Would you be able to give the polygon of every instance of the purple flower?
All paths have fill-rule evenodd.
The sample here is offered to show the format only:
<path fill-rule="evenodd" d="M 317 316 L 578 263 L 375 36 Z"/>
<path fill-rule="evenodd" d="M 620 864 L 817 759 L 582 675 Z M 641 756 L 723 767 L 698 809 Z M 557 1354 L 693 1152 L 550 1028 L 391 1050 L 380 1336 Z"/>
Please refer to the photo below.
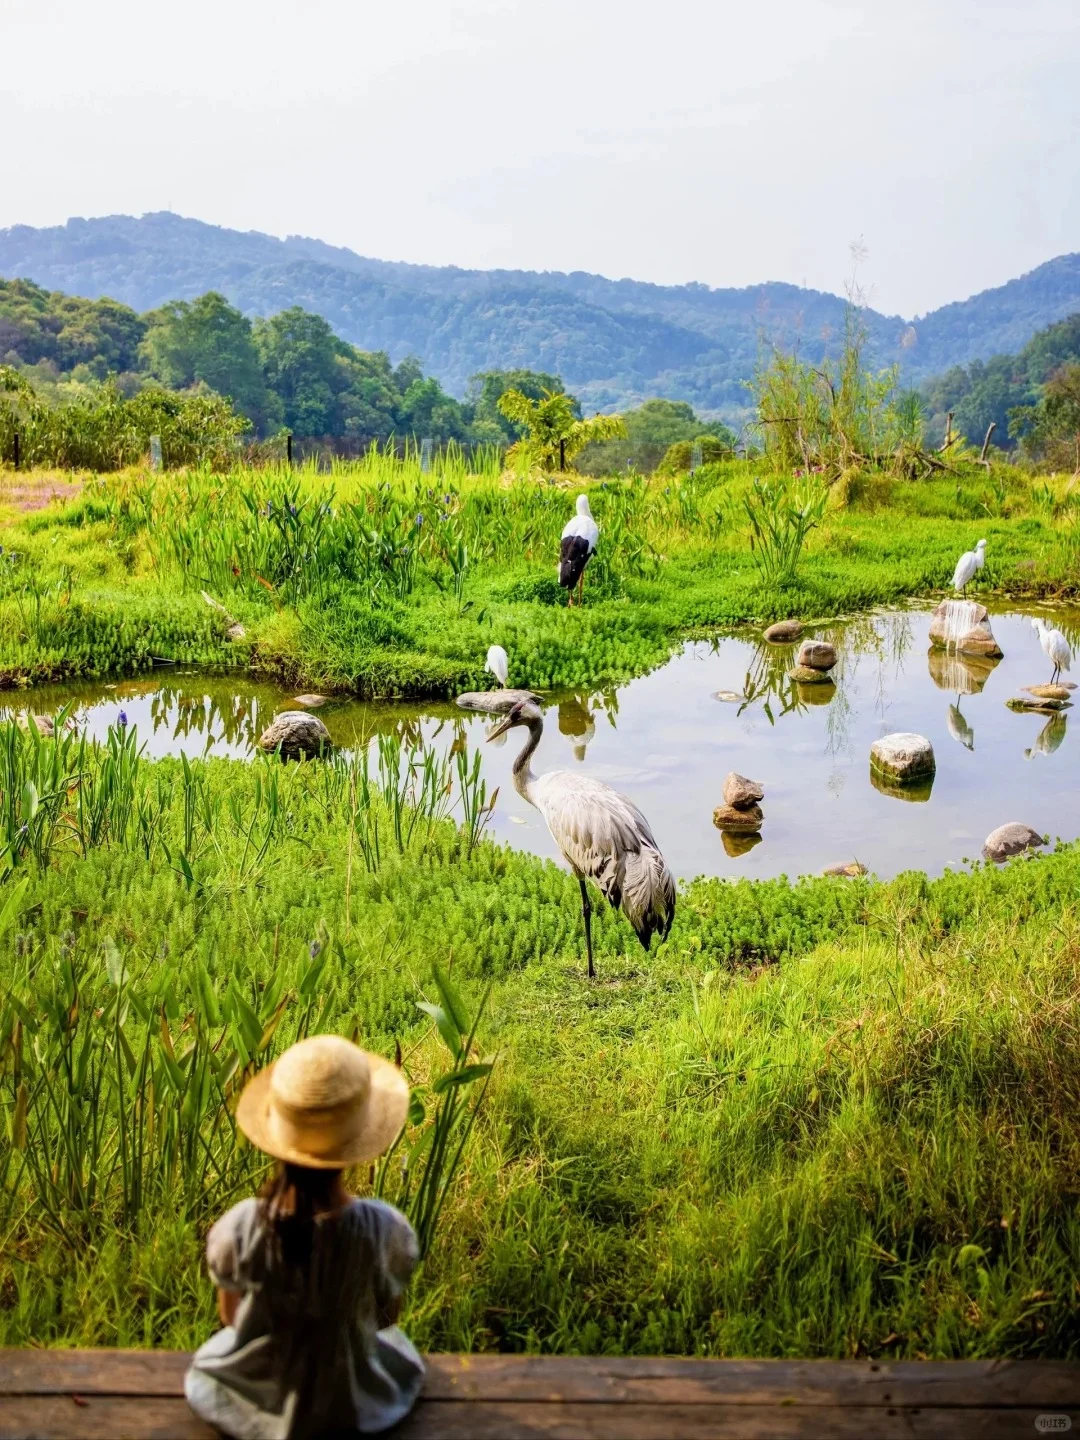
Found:
<path fill-rule="evenodd" d="M 118 718 L 118 725 L 123 728 L 127 726 L 129 722 L 128 717 L 125 711 L 121 709 Z"/>
<path fill-rule="evenodd" d="M 310 957 L 313 961 L 318 956 L 322 948 L 321 942 L 314 940 L 309 943 L 309 951 Z"/>
<path fill-rule="evenodd" d="M 418 513 L 416 516 L 415 523 L 416 527 L 421 527 L 424 522 L 424 517 L 422 513 Z"/>
<path fill-rule="evenodd" d="M 449 493 L 443 496 L 443 504 L 448 507 L 450 505 L 452 497 Z"/>

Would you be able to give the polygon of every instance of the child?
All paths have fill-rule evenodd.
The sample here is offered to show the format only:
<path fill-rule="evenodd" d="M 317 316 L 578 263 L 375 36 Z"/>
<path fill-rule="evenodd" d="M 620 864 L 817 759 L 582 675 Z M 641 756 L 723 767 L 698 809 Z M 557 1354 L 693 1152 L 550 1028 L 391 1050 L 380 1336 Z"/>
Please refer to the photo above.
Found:
<path fill-rule="evenodd" d="M 395 1066 L 337 1036 L 316 1036 L 297 1043 L 247 1084 L 237 1108 L 237 1124 L 253 1144 L 279 1161 L 278 1172 L 258 1197 L 241 1201 L 213 1225 L 207 1240 L 208 1267 L 218 1290 L 218 1307 L 224 1327 L 197 1351 L 184 1383 L 188 1402 L 200 1417 L 235 1440 L 301 1440 L 330 1433 L 380 1432 L 400 1420 L 416 1402 L 424 1364 L 396 1323 L 403 1291 L 418 1260 L 417 1239 L 405 1216 L 383 1201 L 353 1198 L 343 1185 L 343 1168 L 375 1158 L 389 1147 L 405 1123 L 409 1086 Z"/>

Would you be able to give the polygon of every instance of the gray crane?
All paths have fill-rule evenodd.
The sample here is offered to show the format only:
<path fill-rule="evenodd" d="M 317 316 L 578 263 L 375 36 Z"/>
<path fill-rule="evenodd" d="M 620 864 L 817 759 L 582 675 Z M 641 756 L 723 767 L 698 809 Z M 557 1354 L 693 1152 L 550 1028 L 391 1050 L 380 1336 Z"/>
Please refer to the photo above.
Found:
<path fill-rule="evenodd" d="M 655 933 L 665 940 L 673 922 L 676 899 L 676 882 L 653 836 L 649 823 L 634 803 L 598 779 L 558 770 L 536 776 L 529 763 L 543 735 L 543 716 L 538 706 L 526 700 L 515 704 L 505 719 L 490 733 L 493 740 L 516 726 L 527 726 L 530 737 L 513 764 L 513 782 L 519 793 L 543 815 L 553 839 L 579 881 L 590 979 L 595 975 L 591 936 L 591 907 L 586 880 L 594 880 L 613 908 L 621 909 L 647 951 Z"/>

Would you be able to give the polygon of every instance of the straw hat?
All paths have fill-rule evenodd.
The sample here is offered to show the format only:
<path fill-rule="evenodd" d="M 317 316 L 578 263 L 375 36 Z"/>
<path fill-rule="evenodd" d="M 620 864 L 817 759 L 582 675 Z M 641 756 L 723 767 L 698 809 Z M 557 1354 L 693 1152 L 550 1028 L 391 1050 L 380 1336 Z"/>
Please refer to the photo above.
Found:
<path fill-rule="evenodd" d="M 319 1035 L 296 1043 L 249 1082 L 239 1100 L 236 1117 L 240 1129 L 257 1148 L 280 1160 L 310 1168 L 336 1169 L 375 1158 L 388 1148 L 404 1125 L 409 1101 L 409 1084 L 392 1063 L 335 1035 Z"/>

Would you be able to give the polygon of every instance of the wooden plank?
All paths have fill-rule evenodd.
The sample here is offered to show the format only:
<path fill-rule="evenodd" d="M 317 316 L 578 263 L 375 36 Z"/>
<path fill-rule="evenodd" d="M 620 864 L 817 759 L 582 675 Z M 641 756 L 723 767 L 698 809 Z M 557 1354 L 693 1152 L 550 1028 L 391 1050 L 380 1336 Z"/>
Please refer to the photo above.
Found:
<path fill-rule="evenodd" d="M 673 1357 L 580 1357 L 479 1355 L 429 1355 L 425 1396 L 432 1400 L 550 1402 L 622 1402 L 636 1404 L 839 1404 L 917 1406 L 1043 1406 L 1080 1409 L 1080 1363 L 1047 1361 L 898 1362 L 681 1359 Z M 178 1351 L 0 1350 L 0 1395 L 77 1393 L 168 1397 L 181 1395 L 183 1374 L 191 1357 Z"/>
<path fill-rule="evenodd" d="M 394 1433 L 397 1440 L 677 1440 L 820 1440 L 824 1436 L 847 1440 L 1006 1440 L 1039 1435 L 1034 1423 L 1041 1410 L 947 1409 L 894 1407 L 758 1406 L 739 1405 L 640 1407 L 603 1403 L 534 1405 L 509 1402 L 426 1401 Z M 161 1397 L 95 1397 L 78 1406 L 66 1396 L 10 1397 L 0 1401 L 0 1440 L 212 1440 L 214 1434 L 191 1414 L 181 1399 Z"/>

